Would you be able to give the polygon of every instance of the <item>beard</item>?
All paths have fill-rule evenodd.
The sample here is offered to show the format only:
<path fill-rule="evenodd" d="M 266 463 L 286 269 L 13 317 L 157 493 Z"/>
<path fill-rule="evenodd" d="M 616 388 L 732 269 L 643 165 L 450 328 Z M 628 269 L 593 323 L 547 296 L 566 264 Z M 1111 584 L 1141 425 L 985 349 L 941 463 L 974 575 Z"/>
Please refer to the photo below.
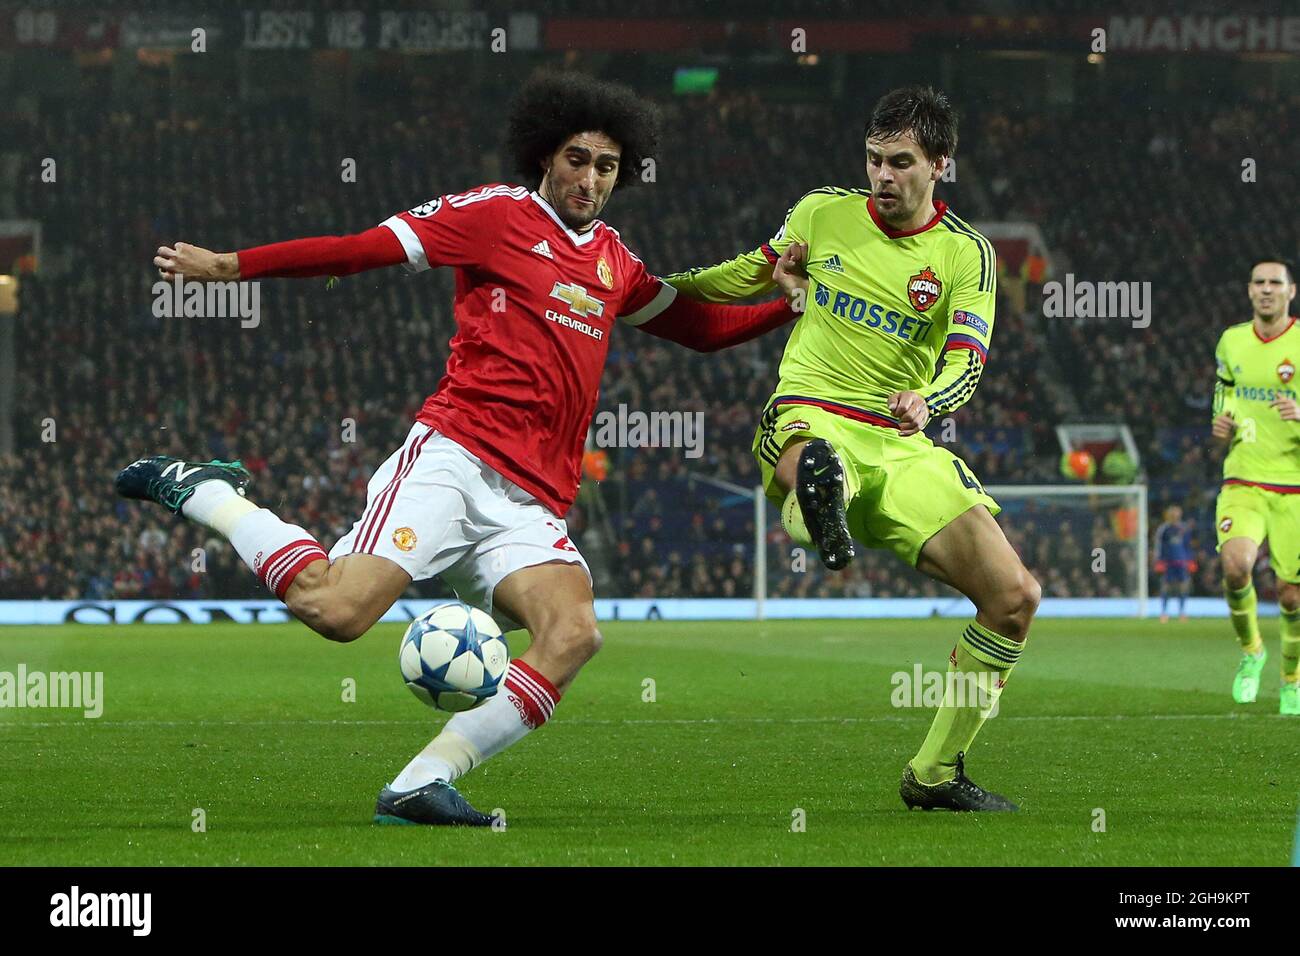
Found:
<path fill-rule="evenodd" d="M 566 201 L 556 208 L 557 213 L 564 224 L 573 231 L 581 231 L 586 228 L 597 218 L 598 211 L 593 203 L 589 211 L 584 213 L 571 211 Z"/>
<path fill-rule="evenodd" d="M 896 192 L 890 199 L 883 200 L 877 195 L 875 203 L 876 209 L 882 219 L 889 223 L 904 223 L 910 220 L 916 213 L 919 203 L 908 207 L 904 198 Z"/>
<path fill-rule="evenodd" d="M 568 192 L 557 194 L 557 188 L 547 179 L 541 185 L 539 192 L 553 208 L 566 227 L 576 232 L 586 229 L 599 215 L 602 205 L 595 200 L 589 205 L 575 210 L 568 201 Z"/>

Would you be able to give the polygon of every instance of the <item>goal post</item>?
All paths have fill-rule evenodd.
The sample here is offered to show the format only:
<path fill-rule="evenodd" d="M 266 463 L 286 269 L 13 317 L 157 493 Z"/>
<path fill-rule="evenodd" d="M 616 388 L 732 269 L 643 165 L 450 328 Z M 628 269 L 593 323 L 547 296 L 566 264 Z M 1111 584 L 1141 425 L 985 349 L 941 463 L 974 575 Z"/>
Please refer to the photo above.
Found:
<path fill-rule="evenodd" d="M 757 484 L 751 489 L 732 482 L 696 472 L 687 472 L 686 479 L 688 489 L 694 482 L 700 482 L 741 499 L 753 497 L 753 595 L 756 619 L 763 620 L 765 615 L 765 602 L 767 594 L 767 502 L 762 486 Z"/>
<path fill-rule="evenodd" d="M 835 573 L 824 568 L 815 549 L 800 547 L 782 530 L 779 512 L 759 487 L 713 475 L 689 472 L 672 478 L 652 480 L 655 496 L 645 489 L 630 497 L 614 522 L 627 538 L 626 553 L 656 559 L 664 570 L 654 577 L 631 577 L 627 593 L 618 595 L 624 615 L 636 615 L 646 610 L 693 619 L 738 618 L 758 621 L 810 617 L 917 617 L 971 614 L 968 600 L 886 551 L 861 547 L 850 567 Z M 1040 617 L 1144 617 L 1148 611 L 1149 541 L 1148 487 L 1144 484 L 1093 484 L 1077 483 L 985 486 L 1002 510 L 997 519 L 1014 549 L 1044 589 Z"/>
<path fill-rule="evenodd" d="M 1146 484 L 1114 485 L 994 485 L 985 489 L 1003 507 L 1002 522 L 1011 535 L 1019 538 L 1022 530 L 1017 528 L 1016 517 L 1037 503 L 1037 511 L 1073 525 L 1090 518 L 1095 526 L 1099 521 L 1110 530 L 1110 538 L 1120 546 L 1120 565 L 1123 596 L 1137 599 L 1138 617 L 1145 617 L 1149 595 L 1148 557 L 1150 544 L 1149 538 L 1148 491 Z M 1114 564 L 1106 552 L 1106 544 L 1096 545 L 1096 535 L 1076 558 L 1087 567 L 1089 574 L 1109 574 Z M 1043 584 L 1044 573 L 1060 570 L 1056 567 L 1034 568 L 1034 555 L 1021 553 L 1022 560 Z M 1040 535 L 1046 530 L 1036 521 L 1034 531 Z M 1069 563 L 1071 555 L 1065 554 L 1058 556 Z M 1102 571 L 1096 570 L 1100 559 Z M 1084 594 L 1077 597 L 1101 596 Z"/>

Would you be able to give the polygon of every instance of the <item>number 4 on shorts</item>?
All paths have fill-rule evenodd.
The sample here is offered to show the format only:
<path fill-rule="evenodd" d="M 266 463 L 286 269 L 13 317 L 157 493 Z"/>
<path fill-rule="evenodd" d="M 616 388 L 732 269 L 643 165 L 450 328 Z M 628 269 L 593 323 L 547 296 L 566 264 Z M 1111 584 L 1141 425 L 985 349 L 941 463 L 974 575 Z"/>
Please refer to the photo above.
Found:
<path fill-rule="evenodd" d="M 983 488 L 978 481 L 968 474 L 964 469 L 961 461 L 954 459 L 953 464 L 963 485 L 982 494 L 985 493 Z"/>

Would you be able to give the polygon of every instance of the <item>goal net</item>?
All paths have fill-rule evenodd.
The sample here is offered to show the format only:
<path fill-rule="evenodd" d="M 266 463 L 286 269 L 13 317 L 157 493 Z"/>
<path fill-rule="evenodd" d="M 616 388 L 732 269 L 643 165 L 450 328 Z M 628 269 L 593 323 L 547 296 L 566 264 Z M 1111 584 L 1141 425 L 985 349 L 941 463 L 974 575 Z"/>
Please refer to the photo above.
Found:
<path fill-rule="evenodd" d="M 1043 587 L 1044 613 L 1065 616 L 1144 616 L 1148 594 L 1148 537 L 1147 490 L 1146 485 L 988 485 L 987 490 L 1003 508 L 997 520 L 1020 558 Z M 905 565 L 889 552 L 860 549 L 853 563 L 844 572 L 827 572 L 814 551 L 804 552 L 785 534 L 775 507 L 765 508 L 767 532 L 760 560 L 766 571 L 755 576 L 766 588 L 754 594 L 763 616 L 924 616 L 969 613 L 969 605 L 950 588 Z M 819 604 L 826 615 L 815 614 L 817 607 L 795 608 L 788 599 Z"/>
<path fill-rule="evenodd" d="M 758 490 L 697 473 L 669 479 L 630 481 L 622 501 L 611 501 L 611 525 L 619 540 L 606 594 L 664 602 L 673 598 L 677 614 L 702 620 L 718 615 L 726 598 L 726 615 L 764 619 L 962 616 L 973 612 L 968 601 L 953 589 L 918 572 L 889 552 L 860 548 L 852 564 L 842 572 L 826 571 L 815 549 L 800 548 L 785 532 L 778 511 Z M 997 520 L 1016 552 L 1043 588 L 1042 616 L 1144 616 L 1148 594 L 1148 518 L 1146 485 L 1075 484 L 987 486 L 1003 509 Z"/>

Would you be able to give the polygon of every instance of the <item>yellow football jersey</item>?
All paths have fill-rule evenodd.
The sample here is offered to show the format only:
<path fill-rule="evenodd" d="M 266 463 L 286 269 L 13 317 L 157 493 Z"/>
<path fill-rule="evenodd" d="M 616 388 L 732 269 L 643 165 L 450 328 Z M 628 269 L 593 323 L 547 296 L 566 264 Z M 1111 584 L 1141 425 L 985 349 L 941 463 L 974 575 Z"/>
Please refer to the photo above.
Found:
<path fill-rule="evenodd" d="M 996 260 L 992 244 L 938 201 L 934 218 L 924 227 L 906 233 L 893 230 L 875 213 L 868 190 L 827 187 L 807 193 L 790 211 L 779 233 L 759 248 L 721 264 L 666 277 L 666 281 L 688 296 L 711 301 L 728 301 L 772 290 L 772 266 L 791 241 L 808 243 L 809 298 L 786 346 L 775 396 L 813 399 L 829 408 L 840 405 L 850 412 L 865 412 L 882 425 L 897 424 L 886 403 L 890 393 L 911 390 L 924 395 L 933 415 L 953 410 L 971 397 L 982 371 L 992 331 L 996 293 Z M 936 376 L 938 361 L 949 352 L 942 375 Z"/>
<path fill-rule="evenodd" d="M 1226 411 L 1232 414 L 1237 426 L 1224 462 L 1223 480 L 1261 485 L 1282 491 L 1300 490 L 1300 422 L 1282 420 L 1279 410 L 1269 404 L 1279 398 L 1297 399 L 1295 376 L 1300 354 L 1300 331 L 1293 317 L 1289 325 L 1279 334 L 1268 340 L 1261 339 L 1251 321 L 1230 326 L 1222 333 L 1215 351 L 1217 381 L 1215 387 L 1214 416 Z"/>

